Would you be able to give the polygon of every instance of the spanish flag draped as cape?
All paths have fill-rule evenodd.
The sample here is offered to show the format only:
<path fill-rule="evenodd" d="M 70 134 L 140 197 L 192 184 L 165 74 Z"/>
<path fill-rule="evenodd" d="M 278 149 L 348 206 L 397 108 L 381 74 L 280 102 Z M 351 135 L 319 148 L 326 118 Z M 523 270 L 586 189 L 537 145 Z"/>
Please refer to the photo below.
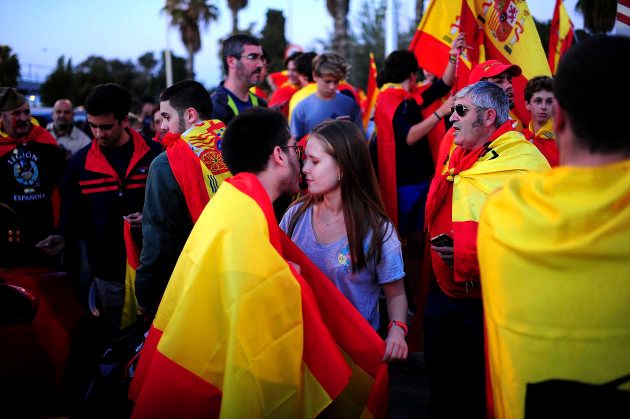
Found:
<path fill-rule="evenodd" d="M 168 159 L 175 178 L 186 199 L 187 204 L 193 223 L 196 222 L 209 200 L 217 191 L 221 183 L 231 175 L 222 159 L 220 148 L 221 138 L 225 129 L 225 124 L 219 120 L 207 120 L 196 124 L 186 131 L 166 149 Z"/>
<path fill-rule="evenodd" d="M 549 163 L 551 167 L 555 167 L 559 165 L 559 152 L 555 137 L 553 130 L 553 120 L 551 117 L 538 131 L 534 133 L 533 122 L 530 121 L 528 128 L 523 130 L 523 134 L 527 140 L 534 144 L 545 157 Z"/>
<path fill-rule="evenodd" d="M 378 136 L 377 144 L 378 176 L 381 192 L 387 213 L 389 217 L 397 228 L 398 222 L 396 162 L 396 146 L 393 127 L 393 121 L 395 112 L 398 106 L 405 100 L 413 98 L 413 96 L 398 84 L 389 83 L 384 85 L 381 89 L 377 99 L 374 117 Z"/>
<path fill-rule="evenodd" d="M 500 192 L 490 198 L 482 212 L 479 228 L 478 247 L 485 315 L 489 375 L 496 418 L 523 418 L 527 384 L 553 379 L 565 379 L 598 384 L 611 381 L 630 372 L 630 159 L 618 163 L 597 167 L 559 167 L 545 174 L 529 174 L 509 181 Z"/>
<path fill-rule="evenodd" d="M 242 173 L 223 183 L 198 220 L 178 261 L 147 339 L 130 391 L 130 396 L 136 403 L 133 418 L 185 417 L 277 417 L 281 418 L 314 417 L 327 407 L 340 417 L 382 417 L 386 414 L 387 366 L 381 361 L 384 351 L 384 343 L 354 308 L 278 227 L 268 195 L 254 174 Z M 300 275 L 287 260 L 300 265 Z"/>
<path fill-rule="evenodd" d="M 545 171 L 549 169 L 549 165 L 542 154 L 518 132 L 512 130 L 511 121 L 507 120 L 491 137 L 485 145 L 469 152 L 455 146 L 441 151 L 449 151 L 449 156 L 441 156 L 439 161 L 444 162 L 443 166 L 436 168 L 436 176 L 432 181 L 427 200 L 426 215 L 426 225 L 431 237 L 444 233 L 452 235 L 454 242 L 454 268 L 447 266 L 435 252 L 431 252 L 433 268 L 438 284 L 449 295 L 460 298 L 479 297 L 478 285 L 473 292 L 461 286 L 470 281 L 479 282 L 476 244 L 478 220 L 482 208 L 488 196 L 502 186 L 507 179 L 529 171 Z"/>

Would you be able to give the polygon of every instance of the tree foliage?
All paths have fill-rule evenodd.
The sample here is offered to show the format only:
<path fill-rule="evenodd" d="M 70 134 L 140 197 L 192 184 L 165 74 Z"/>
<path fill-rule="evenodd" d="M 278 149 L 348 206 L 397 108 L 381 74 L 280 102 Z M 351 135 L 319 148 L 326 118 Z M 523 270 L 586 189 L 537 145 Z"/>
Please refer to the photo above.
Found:
<path fill-rule="evenodd" d="M 377 69 L 381 69 L 384 61 L 385 39 L 384 29 L 385 25 L 386 1 L 382 0 L 375 2 L 368 0 L 363 0 L 357 17 L 353 22 L 354 29 L 351 34 L 351 42 L 353 46 L 350 52 L 349 57 L 351 68 L 349 80 L 352 85 L 366 90 L 369 70 L 369 53 L 372 52 L 375 57 L 375 61 Z M 407 31 L 399 31 L 397 48 L 407 49 L 417 27 L 414 26 Z"/>
<path fill-rule="evenodd" d="M 209 3 L 205 0 L 166 0 L 166 4 L 163 10 L 167 12 L 171 18 L 171 25 L 178 27 L 180 31 L 182 41 L 188 53 L 186 66 L 188 78 L 194 79 L 194 56 L 201 48 L 200 25 L 205 28 L 210 22 L 218 19 L 219 11 L 215 5 Z"/>
<path fill-rule="evenodd" d="M 614 26 L 616 18 L 617 2 L 616 0 L 578 0 L 575 9 L 584 15 L 584 25 L 592 34 L 601 33 L 606 33 L 612 30 Z"/>
<path fill-rule="evenodd" d="M 243 8 L 247 7 L 248 0 L 227 0 L 227 3 L 232 15 L 232 34 L 239 33 L 238 24 L 238 12 Z"/>
<path fill-rule="evenodd" d="M 41 88 L 41 100 L 44 105 L 52 106 L 57 99 L 68 98 L 77 106 L 82 104 L 90 90 L 96 85 L 110 82 L 119 84 L 130 89 L 135 98 L 151 97 L 157 99 L 160 93 L 166 87 L 165 74 L 164 54 L 157 60 L 152 52 L 148 52 L 137 58 L 137 63 L 115 59 L 109 60 L 99 56 L 91 56 L 76 66 L 73 66 L 70 60 L 66 61 L 63 56 L 59 58 L 55 69 L 46 79 Z M 172 55 L 173 75 L 175 82 L 183 80 L 187 78 L 186 59 Z"/>
<path fill-rule="evenodd" d="M 269 72 L 284 71 L 284 53 L 287 47 L 287 41 L 285 37 L 285 18 L 281 10 L 268 9 L 266 15 L 266 24 L 261 33 L 261 42 L 263 47 L 269 58 Z"/>
<path fill-rule="evenodd" d="M 11 87 L 16 87 L 20 72 L 20 64 L 17 55 L 13 54 L 11 48 L 7 45 L 0 45 L 0 86 Z"/>
<path fill-rule="evenodd" d="M 333 45 L 333 51 L 344 57 L 348 57 L 350 50 L 350 37 L 348 27 L 349 0 L 327 0 L 327 9 L 329 13 L 333 18 L 334 22 Z"/>

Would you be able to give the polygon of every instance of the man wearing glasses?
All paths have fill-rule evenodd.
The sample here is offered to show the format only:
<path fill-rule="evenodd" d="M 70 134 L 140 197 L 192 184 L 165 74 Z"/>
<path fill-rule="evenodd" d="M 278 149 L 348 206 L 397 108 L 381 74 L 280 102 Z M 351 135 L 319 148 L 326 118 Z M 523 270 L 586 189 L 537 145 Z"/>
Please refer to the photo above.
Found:
<path fill-rule="evenodd" d="M 301 149 L 291 137 L 285 117 L 280 112 L 257 108 L 244 112 L 235 118 L 225 131 L 222 146 L 223 159 L 234 176 L 223 183 L 194 226 L 174 270 L 145 344 L 130 390 L 130 398 L 136 401 L 133 417 L 276 417 L 313 417 L 319 413 L 347 387 L 346 402 L 336 406 L 358 406 L 356 417 L 365 409 L 384 408 L 387 369 L 381 361 L 384 343 L 330 282 L 281 231 L 273 214 L 272 202 L 282 195 L 299 192 L 299 157 Z M 366 373 L 352 374 L 352 363 L 368 372 L 367 364 L 373 368 L 372 380 L 365 380 Z M 358 350 L 350 344 L 354 339 L 362 342 Z M 352 339 L 344 339 L 341 326 Z"/>
<path fill-rule="evenodd" d="M 465 87 L 456 94 L 450 119 L 453 123 L 454 147 L 450 150 L 442 150 L 438 160 L 442 165 L 436 169 L 436 175 L 431 184 L 426 206 L 426 227 L 431 238 L 431 258 L 433 278 L 426 300 L 424 324 L 425 340 L 425 351 L 434 417 L 485 417 L 483 315 L 479 269 L 476 250 L 477 228 L 480 211 L 488 196 L 510 178 L 529 171 L 545 171 L 549 169 L 547 161 L 534 145 L 527 141 L 520 132 L 514 131 L 509 116 L 509 99 L 502 88 L 491 82 L 482 81 Z"/>
<path fill-rule="evenodd" d="M 213 112 L 211 118 L 223 121 L 226 125 L 237 115 L 247 109 L 260 106 L 267 107 L 267 103 L 261 98 L 252 93 L 249 89 L 262 81 L 265 62 L 264 55 L 260 41 L 255 37 L 244 34 L 236 34 L 224 40 L 222 52 L 224 69 L 227 75 L 211 96 L 213 107 Z"/>

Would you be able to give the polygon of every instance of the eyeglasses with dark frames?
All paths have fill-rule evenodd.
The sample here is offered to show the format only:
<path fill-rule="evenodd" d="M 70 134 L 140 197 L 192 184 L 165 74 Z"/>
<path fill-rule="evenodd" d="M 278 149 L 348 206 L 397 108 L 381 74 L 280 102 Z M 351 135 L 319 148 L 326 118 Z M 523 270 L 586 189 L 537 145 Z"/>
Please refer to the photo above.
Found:
<path fill-rule="evenodd" d="M 291 149 L 292 148 L 298 157 L 299 160 L 302 156 L 304 152 L 304 150 L 303 146 L 298 145 L 294 145 L 292 146 L 281 146 L 278 148 L 285 150 Z"/>

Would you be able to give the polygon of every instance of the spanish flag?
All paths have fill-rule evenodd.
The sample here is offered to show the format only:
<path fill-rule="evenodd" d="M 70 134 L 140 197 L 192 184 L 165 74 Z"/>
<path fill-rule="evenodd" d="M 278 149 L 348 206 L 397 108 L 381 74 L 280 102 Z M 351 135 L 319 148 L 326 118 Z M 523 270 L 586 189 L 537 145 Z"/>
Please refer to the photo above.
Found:
<path fill-rule="evenodd" d="M 494 59 L 505 63 L 516 64 L 522 69 L 522 74 L 513 79 L 513 87 L 515 107 L 514 112 L 518 118 L 526 124 L 529 122 L 530 116 L 525 107 L 524 96 L 524 87 L 528 80 L 536 76 L 544 75 L 550 76 L 551 72 L 532 16 L 526 1 L 508 1 L 466 0 L 462 7 L 462 17 L 466 7 L 470 10 L 465 13 L 469 16 L 471 12 L 475 18 L 474 26 L 466 33 L 468 42 L 469 31 L 481 27 L 483 34 L 483 43 L 475 42 L 468 45 L 479 50 L 482 44 L 485 60 Z"/>
<path fill-rule="evenodd" d="M 121 330 L 134 323 L 137 317 L 137 302 L 135 292 L 135 284 L 136 272 L 139 266 L 139 261 L 140 251 L 133 238 L 131 230 L 131 225 L 126 219 L 124 222 L 124 240 L 127 258 L 126 263 L 124 300 L 120 328 Z"/>
<path fill-rule="evenodd" d="M 167 157 L 175 178 L 183 193 L 193 222 L 196 222 L 208 202 L 217 191 L 221 183 L 231 175 L 222 158 L 220 147 L 222 135 L 225 130 L 225 124 L 219 120 L 207 120 L 196 124 L 182 134 L 166 149 Z"/>
<path fill-rule="evenodd" d="M 549 42 L 548 53 L 548 63 L 552 74 L 555 74 L 559 60 L 572 45 L 574 34 L 573 25 L 567 12 L 562 0 L 556 0 L 556 4 L 554 10 L 553 18 L 551 22 Z"/>
<path fill-rule="evenodd" d="M 526 394 L 526 385 L 552 379 L 574 380 L 594 384 L 603 384 L 630 373 L 630 199 L 630 159 L 617 163 L 595 167 L 577 167 L 561 166 L 545 174 L 529 174 L 509 180 L 500 192 L 489 198 L 481 214 L 478 238 L 478 251 L 484 306 L 489 376 L 495 416 L 499 418 L 523 418 Z M 627 383 L 622 389 L 630 390 Z"/>
<path fill-rule="evenodd" d="M 370 51 L 369 55 L 370 65 L 368 76 L 368 80 L 366 96 L 364 103 L 363 101 L 364 106 L 362 106 L 363 122 L 363 126 L 364 130 L 367 130 L 368 124 L 374 110 L 379 91 L 377 84 L 377 70 L 374 55 Z"/>
<path fill-rule="evenodd" d="M 178 261 L 147 339 L 130 391 L 130 397 L 136 401 L 133 418 L 187 417 L 314 417 L 326 409 L 340 417 L 384 417 L 386 410 L 387 386 L 387 365 L 381 361 L 384 351 L 384 343 L 354 308 L 278 227 L 268 195 L 254 174 L 242 173 L 223 183 L 198 220 Z M 287 261 L 300 265 L 300 275 Z"/>
<path fill-rule="evenodd" d="M 527 80 L 535 76 L 551 74 L 533 18 L 525 1 L 511 1 L 463 0 L 459 2 L 448 0 L 432 0 L 409 47 L 416 54 L 420 66 L 438 75 L 443 74 L 449 59 L 450 45 L 460 32 L 465 33 L 468 47 L 460 56 L 458 60 L 455 86 L 457 90 L 467 85 L 469 73 L 477 64 L 487 60 L 494 59 L 504 63 L 518 64 L 524 73 L 513 80 L 513 86 L 516 116 L 527 124 L 530 118 L 529 114 L 525 108 L 523 92 Z"/>

